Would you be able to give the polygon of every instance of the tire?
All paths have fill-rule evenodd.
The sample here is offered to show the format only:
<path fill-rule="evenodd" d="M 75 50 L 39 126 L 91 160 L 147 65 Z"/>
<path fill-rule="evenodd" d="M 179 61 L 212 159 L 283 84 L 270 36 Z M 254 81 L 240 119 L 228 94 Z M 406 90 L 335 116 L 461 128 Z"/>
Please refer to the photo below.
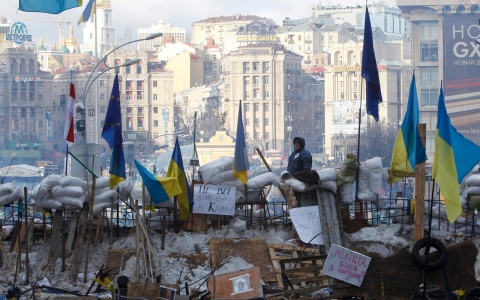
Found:
<path fill-rule="evenodd" d="M 432 262 L 429 258 L 428 266 L 424 259 L 423 255 L 420 254 L 420 250 L 424 248 L 426 249 L 428 241 L 428 237 L 424 237 L 415 243 L 412 250 L 411 254 L 414 264 L 422 270 L 430 272 L 436 271 L 440 269 L 445 266 L 448 254 L 445 244 L 441 241 L 435 238 L 430 238 L 430 246 L 436 249 L 439 254 L 439 259 Z"/>

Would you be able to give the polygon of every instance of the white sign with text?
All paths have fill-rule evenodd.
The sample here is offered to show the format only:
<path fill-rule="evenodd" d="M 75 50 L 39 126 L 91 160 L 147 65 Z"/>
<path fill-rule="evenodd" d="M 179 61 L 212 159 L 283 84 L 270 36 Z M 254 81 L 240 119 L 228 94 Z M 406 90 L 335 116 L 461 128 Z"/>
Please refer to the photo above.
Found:
<path fill-rule="evenodd" d="M 192 213 L 201 214 L 226 215 L 234 216 L 235 212 L 235 205 L 236 189 L 234 186 L 216 185 L 208 185 L 196 184 L 194 187 L 194 203 Z"/>
<path fill-rule="evenodd" d="M 309 243 L 319 245 L 323 245 L 324 243 L 319 215 L 318 206 L 309 206 L 305 207 L 293 208 L 289 210 L 289 213 L 294 226 L 301 240 L 305 243 Z"/>
<path fill-rule="evenodd" d="M 346 282 L 356 286 L 360 287 L 367 271 L 371 258 L 343 247 L 333 244 L 326 259 L 322 273 L 326 275 Z"/>

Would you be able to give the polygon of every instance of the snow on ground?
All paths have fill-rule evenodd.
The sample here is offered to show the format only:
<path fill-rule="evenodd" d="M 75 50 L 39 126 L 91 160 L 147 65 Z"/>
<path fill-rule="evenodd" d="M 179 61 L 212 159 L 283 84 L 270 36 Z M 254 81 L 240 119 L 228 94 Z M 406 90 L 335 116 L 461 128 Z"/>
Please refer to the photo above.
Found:
<path fill-rule="evenodd" d="M 149 232 L 149 237 L 154 250 L 160 261 L 155 268 L 155 272 L 162 275 L 162 283 L 175 284 L 180 283 L 180 286 L 184 286 L 184 282 L 188 282 L 190 286 L 206 290 L 206 280 L 211 272 L 209 246 L 209 240 L 217 238 L 265 238 L 268 243 L 289 243 L 292 238 L 292 232 L 290 228 L 277 227 L 266 230 L 249 230 L 237 232 L 232 228 L 233 220 L 230 226 L 225 226 L 220 230 L 209 229 L 207 233 L 193 233 L 181 231 L 177 234 L 171 231 L 166 234 L 165 243 L 165 250 L 161 250 L 161 234 L 153 231 Z M 102 244 L 91 246 L 87 277 L 87 283 L 83 282 L 84 260 L 80 265 L 80 271 L 76 284 L 69 280 L 72 257 L 66 259 L 66 272 L 60 272 L 61 266 L 61 259 L 56 260 L 56 273 L 42 271 L 41 267 L 47 264 L 49 242 L 45 243 L 41 240 L 36 240 L 32 251 L 29 255 L 31 270 L 32 285 L 49 285 L 68 290 L 77 290 L 83 293 L 87 291 L 97 271 L 105 262 L 106 254 L 109 249 L 135 249 L 136 241 L 133 229 L 132 234 L 114 241 L 113 246 L 110 247 L 108 237 L 104 239 Z M 392 255 L 394 250 L 403 247 L 411 247 L 413 243 L 413 226 L 395 224 L 364 228 L 353 234 L 346 234 L 345 241 L 347 245 L 352 243 L 370 241 L 367 251 L 375 252 L 384 257 Z M 214 274 L 223 274 L 252 267 L 249 263 L 239 257 L 229 256 Z M 12 287 L 15 279 L 5 262 L 0 270 L 0 294 Z M 201 254 L 205 254 L 206 262 L 197 266 L 186 265 L 186 257 L 171 254 Z M 125 275 L 132 281 L 136 281 L 136 261 L 133 257 L 126 262 L 126 268 L 118 275 Z M 441 239 L 448 245 L 462 241 L 462 238 L 454 238 L 449 232 L 433 231 L 432 236 Z M 23 285 L 25 274 L 24 268 L 25 254 L 22 253 L 22 264 L 23 272 L 17 276 L 17 286 L 24 290 L 30 287 Z M 8 253 L 8 256 L 15 268 L 17 253 Z M 475 267 L 478 279 L 480 272 L 480 255 L 478 255 Z M 146 277 L 142 270 L 138 281 L 145 282 Z M 480 250 L 480 239 L 474 239 L 476 246 Z M 7 250 L 11 243 L 3 241 L 3 245 Z M 144 265 L 142 260 L 139 265 Z"/>

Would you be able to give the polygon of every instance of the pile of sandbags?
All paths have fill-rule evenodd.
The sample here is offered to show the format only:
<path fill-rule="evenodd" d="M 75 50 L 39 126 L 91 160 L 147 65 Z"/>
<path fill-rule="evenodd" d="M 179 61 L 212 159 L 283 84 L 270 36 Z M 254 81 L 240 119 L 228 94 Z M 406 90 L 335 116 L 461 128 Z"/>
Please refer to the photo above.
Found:
<path fill-rule="evenodd" d="M 95 188 L 93 191 L 94 195 L 93 212 L 93 216 L 99 215 L 103 210 L 103 208 L 109 208 L 113 207 L 116 208 L 119 200 L 119 194 L 117 189 L 110 189 L 110 177 L 101 177 L 96 180 Z"/>
<path fill-rule="evenodd" d="M 378 200 L 382 203 L 389 198 L 382 195 L 382 184 L 384 177 L 384 170 L 382 166 L 382 162 L 380 157 L 375 157 L 373 158 L 361 163 L 359 167 L 359 175 L 358 181 L 359 187 L 358 196 L 359 200 L 366 202 L 374 202 Z"/>
<path fill-rule="evenodd" d="M 82 207 L 86 197 L 86 182 L 80 179 L 71 176 L 49 175 L 31 191 L 30 196 L 37 207 L 47 209 L 58 209 L 75 210 Z"/>
<path fill-rule="evenodd" d="M 465 185 L 463 191 L 461 195 L 461 201 L 462 207 L 466 207 L 468 202 L 468 199 L 469 195 L 480 195 L 480 174 L 473 174 L 469 176 L 468 176 L 465 181 Z"/>
<path fill-rule="evenodd" d="M 24 200 L 24 195 L 23 188 L 19 186 L 14 186 L 13 183 L 8 183 L 0 185 L 0 205 L 3 205 L 12 203 L 17 201 L 20 199 Z"/>

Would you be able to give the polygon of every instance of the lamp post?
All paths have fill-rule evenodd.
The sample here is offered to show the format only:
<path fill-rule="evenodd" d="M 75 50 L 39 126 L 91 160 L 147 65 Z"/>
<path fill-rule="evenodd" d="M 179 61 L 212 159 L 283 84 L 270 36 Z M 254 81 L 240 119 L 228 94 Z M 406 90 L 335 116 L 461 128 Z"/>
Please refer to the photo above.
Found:
<path fill-rule="evenodd" d="M 142 151 L 145 146 L 154 140 L 163 137 L 168 136 L 172 136 L 176 137 L 184 134 L 184 131 L 177 131 L 177 132 L 166 134 L 161 135 L 154 137 L 150 139 L 146 142 L 140 146 L 134 157 L 134 159 L 138 157 L 139 153 Z M 165 145 L 158 146 L 160 147 L 160 149 L 165 147 L 169 145 L 165 144 Z M 132 164 L 133 166 L 133 161 Z"/>
<path fill-rule="evenodd" d="M 131 41 L 123 44 L 115 48 L 109 52 L 100 60 L 97 63 L 90 74 L 88 80 L 87 78 L 87 83 L 86 85 L 87 87 L 93 74 L 96 70 L 102 61 L 106 61 L 106 58 L 112 53 L 118 49 L 127 45 L 133 43 L 141 41 L 150 40 L 154 39 L 163 35 L 162 33 L 154 33 L 144 38 Z M 98 104 L 97 97 L 95 97 L 95 120 L 97 126 L 98 124 Z M 96 142 L 98 145 L 98 133 L 97 131 L 96 138 Z M 83 99 L 85 105 L 86 99 L 85 100 L 86 93 L 84 93 L 84 97 Z M 93 83 L 98 76 L 92 81 Z"/>

